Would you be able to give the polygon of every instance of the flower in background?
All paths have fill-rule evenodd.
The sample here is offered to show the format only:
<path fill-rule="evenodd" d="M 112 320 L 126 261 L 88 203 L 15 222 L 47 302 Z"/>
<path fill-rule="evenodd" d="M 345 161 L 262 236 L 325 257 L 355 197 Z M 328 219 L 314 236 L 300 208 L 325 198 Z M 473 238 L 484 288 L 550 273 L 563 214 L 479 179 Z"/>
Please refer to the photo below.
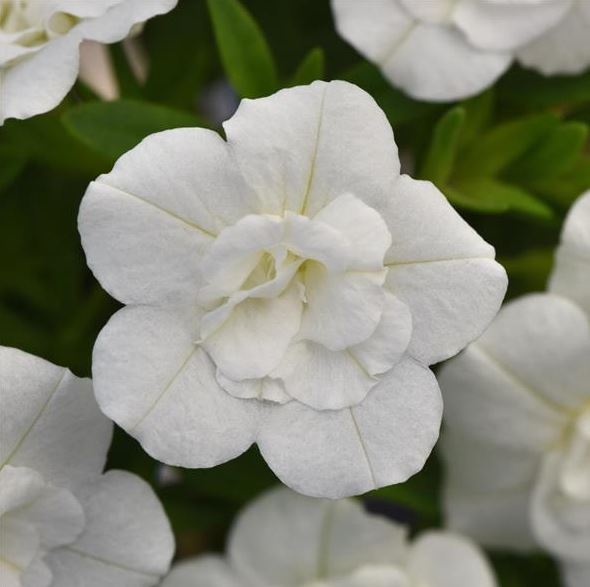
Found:
<path fill-rule="evenodd" d="M 572 299 L 582 307 L 590 318 L 590 191 L 581 196 L 572 207 L 568 214 L 561 236 L 561 244 L 557 250 L 554 269 L 549 281 L 549 290 L 556 293 Z"/>
<path fill-rule="evenodd" d="M 479 93 L 493 84 L 511 65 L 515 51 L 531 42 L 557 24 L 569 12 L 571 0 L 371 0 L 364 2 L 353 0 L 331 0 L 337 28 L 340 34 L 368 59 L 378 65 L 386 78 L 416 99 L 431 101 L 448 101 L 465 98 Z"/>
<path fill-rule="evenodd" d="M 461 536 L 449 532 L 435 531 L 424 532 L 410 544 L 406 528 L 394 522 L 365 512 L 360 503 L 352 500 L 333 501 L 307 498 L 282 488 L 268 492 L 246 507 L 236 521 L 230 534 L 227 557 L 205 556 L 179 563 L 164 581 L 162 587 L 191 587 L 199 585 L 210 587 L 369 587 L 446 587 L 450 586 L 495 587 L 496 583 L 490 566 L 476 545 Z"/>
<path fill-rule="evenodd" d="M 563 4 L 568 6 L 568 11 L 558 24 L 518 51 L 517 55 L 520 63 L 527 67 L 533 68 L 546 75 L 563 74 L 580 74 L 590 66 L 590 43 L 588 39 L 588 35 L 590 28 L 590 3 L 586 0 L 564 0 Z"/>
<path fill-rule="evenodd" d="M 107 44 L 120 41 L 130 34 L 134 27 L 157 15 L 170 11 L 176 4 L 178 0 L 0 0 L 0 125 L 8 118 L 23 119 L 49 111 L 60 103 L 74 84 L 79 71 L 79 46 L 83 40 L 92 40 Z"/>
<path fill-rule="evenodd" d="M 0 573 L 3 587 L 53 587 L 121 585 L 128 587 L 147 587 L 157 584 L 168 569 L 174 549 L 174 542 L 167 519 L 152 489 L 135 475 L 120 471 L 102 473 L 112 433 L 112 423 L 102 415 L 95 401 L 90 380 L 76 378 L 69 371 L 15 349 L 0 347 L 0 558 Z"/>
<path fill-rule="evenodd" d="M 494 251 L 454 211 L 434 185 L 400 176 L 397 150 L 387 118 L 367 93 L 345 82 L 317 83 L 242 102 L 236 114 L 224 125 L 227 141 L 206 129 L 178 129 L 152 135 L 118 161 L 113 171 L 91 183 L 81 205 L 79 227 L 89 266 L 107 291 L 125 304 L 102 331 L 93 350 L 93 369 L 97 399 L 104 412 L 140 441 L 148 453 L 166 463 L 188 467 L 210 467 L 236 457 L 256 441 L 271 469 L 290 487 L 314 496 L 342 497 L 403 481 L 421 469 L 438 436 L 442 405 L 437 383 L 427 365 L 450 357 L 479 335 L 496 314 L 506 289 L 506 274 L 494 260 Z"/>
<path fill-rule="evenodd" d="M 590 584 L 590 381 L 590 326 L 585 313 L 571 301 L 553 294 L 527 295 L 505 306 L 485 334 L 441 370 L 440 380 L 445 402 L 445 432 L 443 436 L 443 452 L 447 466 L 445 500 L 448 525 L 490 546 L 525 550 L 540 545 L 559 558 L 566 571 L 566 577 L 572 587 L 584 587 Z"/>

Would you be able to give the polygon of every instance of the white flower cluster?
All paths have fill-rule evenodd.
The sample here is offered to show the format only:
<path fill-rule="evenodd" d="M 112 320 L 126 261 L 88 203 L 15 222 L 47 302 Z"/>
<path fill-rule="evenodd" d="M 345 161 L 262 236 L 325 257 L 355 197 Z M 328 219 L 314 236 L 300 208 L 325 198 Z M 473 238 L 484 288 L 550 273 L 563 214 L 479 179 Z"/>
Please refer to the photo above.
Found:
<path fill-rule="evenodd" d="M 234 117 L 224 124 L 227 140 L 206 129 L 179 129 L 152 135 L 118 161 L 113 170 L 91 184 L 80 207 L 79 226 L 88 263 L 103 287 L 127 306 L 116 314 L 98 337 L 93 356 L 93 372 L 98 403 L 106 414 L 141 442 L 148 453 L 165 463 L 189 467 L 210 467 L 237 456 L 256 441 L 267 462 L 284 483 L 304 494 L 338 498 L 403 481 L 421 469 L 438 437 L 442 406 L 437 382 L 427 366 L 452 356 L 479 335 L 494 317 L 506 290 L 506 274 L 494 260 L 494 251 L 455 212 L 435 186 L 401 175 L 396 145 L 387 118 L 368 94 L 346 82 L 320 83 L 284 90 L 267 98 L 243 101 Z"/>
<path fill-rule="evenodd" d="M 546 74 L 578 74 L 590 65 L 590 44 L 588 38 L 590 27 L 590 2 L 582 0 L 331 0 L 337 28 L 341 35 L 368 59 L 377 64 L 387 79 L 415 98 L 430 101 L 450 101 L 475 95 L 493 84 L 516 59 L 522 64 Z"/>
<path fill-rule="evenodd" d="M 131 587 L 148 587 L 156 585 L 167 571 L 173 554 L 174 540 L 166 517 L 151 488 L 138 477 L 122 471 L 112 471 L 102 474 L 112 433 L 112 423 L 102 415 L 95 401 L 90 381 L 77 378 L 67 370 L 12 348 L 0 347 L 0 578 L 3 587 L 103 587 L 107 585 Z"/>
<path fill-rule="evenodd" d="M 94 40 L 103 43 L 113 43 L 121 40 L 130 34 L 134 28 L 154 16 L 168 12 L 174 8 L 178 0 L 0 0 L 0 126 L 8 118 L 22 119 L 46 112 L 58 105 L 74 84 L 78 74 L 80 43 L 85 40 Z"/>
<path fill-rule="evenodd" d="M 484 335 L 461 355 L 444 367 L 440 375 L 445 401 L 446 432 L 443 443 L 448 472 L 445 500 L 449 525 L 489 545 L 523 550 L 539 544 L 562 561 L 567 582 L 572 587 L 587 587 L 590 583 L 590 278 L 590 196 L 588 192 L 573 207 L 566 222 L 548 293 L 526 296 L 507 305 Z"/>
<path fill-rule="evenodd" d="M 179 563 L 163 583 L 162 587 L 413 587 L 495 587 L 497 583 L 486 560 L 475 544 L 453 533 L 437 531 L 426 532 L 409 544 L 406 528 L 391 521 L 365 512 L 360 504 L 352 500 L 333 501 L 307 498 L 285 489 L 269 491 L 245 508 L 235 523 L 229 539 L 227 558 L 216 556 L 205 556 Z"/>

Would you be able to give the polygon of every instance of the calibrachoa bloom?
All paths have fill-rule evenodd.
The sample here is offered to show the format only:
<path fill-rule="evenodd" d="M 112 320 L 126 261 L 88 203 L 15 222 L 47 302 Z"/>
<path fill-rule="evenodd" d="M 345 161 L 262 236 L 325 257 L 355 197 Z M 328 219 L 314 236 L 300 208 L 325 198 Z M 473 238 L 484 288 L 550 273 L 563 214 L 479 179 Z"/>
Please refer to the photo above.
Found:
<path fill-rule="evenodd" d="M 572 7 L 572 0 L 331 0 L 338 32 L 367 58 L 379 66 L 386 78 L 415 98 L 432 101 L 448 101 L 472 96 L 492 85 L 510 66 L 517 50 L 527 45 L 561 21 Z M 542 50 L 531 46 L 522 55 L 522 61 L 532 61 Z M 577 39 L 588 39 L 585 34 Z M 543 46 L 551 44 L 549 39 Z"/>
<path fill-rule="evenodd" d="M 449 532 L 428 531 L 409 544 L 406 528 L 394 522 L 365 512 L 360 503 L 350 500 L 331 501 L 303 497 L 284 488 L 267 493 L 248 506 L 239 517 L 230 534 L 227 557 L 205 556 L 180 563 L 164 582 L 162 587 L 456 587 L 494 587 L 496 582 L 488 563 L 477 547 L 467 539 Z"/>
<path fill-rule="evenodd" d="M 517 55 L 520 63 L 547 75 L 560 74 L 578 74 L 590 67 L 590 43 L 588 39 L 588 33 L 590 29 L 590 2 L 586 0 L 562 0 L 563 5 L 568 6 L 568 11 L 558 24 L 520 50 Z"/>
<path fill-rule="evenodd" d="M 506 288 L 505 272 L 494 260 L 494 251 L 454 211 L 434 185 L 400 176 L 398 155 L 391 128 L 372 98 L 360 89 L 344 82 L 318 82 L 255 100 L 244 100 L 233 118 L 224 124 L 227 140 L 206 129 L 178 129 L 152 135 L 118 161 L 112 172 L 91 183 L 81 206 L 79 226 L 88 263 L 105 289 L 128 306 L 114 316 L 99 336 L 92 359 L 97 399 L 103 411 L 137 439 L 151 455 L 169 464 L 208 468 L 239 455 L 255 441 L 274 472 L 295 490 L 318 496 L 340 497 L 403 481 L 421 469 L 438 436 L 442 405 L 436 380 L 426 365 L 448 358 L 481 333 L 496 313 Z"/>
<path fill-rule="evenodd" d="M 576 202 L 569 212 L 561 236 L 561 243 L 556 254 L 554 269 L 549 282 L 549 290 L 574 300 L 583 308 L 590 318 L 590 191 L 582 195 Z"/>
<path fill-rule="evenodd" d="M 0 125 L 8 118 L 22 119 L 46 112 L 58 105 L 72 87 L 78 74 L 79 64 L 79 45 L 84 39 L 108 43 L 120 41 L 132 31 L 133 27 L 144 22 L 154 16 L 168 12 L 176 5 L 177 0 L 0 0 Z"/>
<path fill-rule="evenodd" d="M 119 470 L 102 473 L 112 433 L 112 423 L 102 415 L 95 401 L 90 380 L 76 378 L 69 371 L 15 349 L 0 347 L 0 574 L 3 587 L 101 587 L 107 585 L 124 585 L 128 587 L 148 587 L 157 584 L 168 569 L 174 548 L 173 537 L 166 517 L 151 488 L 136 476 Z"/>
<path fill-rule="evenodd" d="M 446 510 L 450 527 L 463 532 L 491 546 L 525 549 L 540 545 L 561 559 L 566 569 L 566 578 L 572 587 L 587 587 L 590 583 L 590 386 L 590 323 L 581 308 L 568 299 L 552 294 L 528 295 L 505 306 L 487 332 L 461 355 L 445 366 L 440 375 L 445 402 L 446 432 L 442 439 L 447 464 Z"/>

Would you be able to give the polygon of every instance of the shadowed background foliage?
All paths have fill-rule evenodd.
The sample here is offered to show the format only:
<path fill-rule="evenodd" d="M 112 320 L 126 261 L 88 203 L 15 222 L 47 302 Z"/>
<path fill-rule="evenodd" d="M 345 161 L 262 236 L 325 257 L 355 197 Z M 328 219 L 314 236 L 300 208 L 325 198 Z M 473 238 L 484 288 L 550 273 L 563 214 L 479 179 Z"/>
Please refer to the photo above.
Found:
<path fill-rule="evenodd" d="M 109 47 L 121 90 L 121 100 L 103 103 L 79 82 L 61 106 L 51 113 L 24 121 L 9 121 L 0 131 L 0 344 L 20 348 L 72 369 L 77 375 L 90 376 L 92 346 L 97 333 L 119 306 L 100 287 L 86 267 L 76 228 L 77 209 L 87 184 L 99 174 L 108 171 L 117 157 L 150 133 L 178 126 L 205 126 L 220 130 L 220 121 L 230 115 L 239 98 L 263 96 L 278 89 L 319 79 L 348 79 L 369 91 L 384 109 L 394 129 L 405 169 L 436 183 L 463 216 L 494 246 L 510 277 L 509 297 L 544 288 L 564 215 L 572 201 L 590 186 L 590 155 L 587 126 L 590 121 L 590 75 L 547 79 L 515 67 L 490 91 L 460 104 L 426 104 L 411 100 L 387 84 L 379 73 L 335 34 L 328 0 L 208 0 L 181 0 L 177 9 L 148 23 L 141 38 L 151 65 L 146 85 L 140 85 L 132 75 L 120 44 Z M 118 430 L 111 450 L 109 466 L 132 470 L 153 483 L 171 518 L 181 556 L 222 547 L 227 528 L 239 507 L 276 481 L 254 448 L 234 461 L 211 470 L 189 471 L 163 470 L 141 450 L 137 443 Z M 424 471 L 403 485 L 382 489 L 365 497 L 370 509 L 409 523 L 415 529 L 440 524 L 439 490 L 441 473 L 435 454 Z M 556 587 L 559 583 L 552 561 L 541 555 L 523 557 L 498 553 L 492 555 L 503 587 Z"/>

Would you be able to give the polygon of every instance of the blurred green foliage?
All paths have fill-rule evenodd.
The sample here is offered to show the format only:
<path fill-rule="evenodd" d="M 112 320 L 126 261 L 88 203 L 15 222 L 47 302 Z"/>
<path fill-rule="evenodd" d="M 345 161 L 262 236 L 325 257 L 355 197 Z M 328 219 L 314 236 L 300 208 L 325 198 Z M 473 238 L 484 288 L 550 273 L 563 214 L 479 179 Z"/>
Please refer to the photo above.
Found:
<path fill-rule="evenodd" d="M 0 131 L 0 343 L 20 348 L 71 368 L 75 373 L 89 377 L 93 339 L 119 305 L 104 292 L 87 269 L 76 228 L 77 207 L 89 181 L 109 170 L 117 157 L 152 132 L 179 126 L 220 127 L 205 105 L 210 85 L 226 78 L 238 97 L 259 97 L 280 88 L 321 79 L 346 79 L 368 90 L 384 110 L 393 126 L 405 170 L 437 184 L 456 208 L 495 247 L 511 278 L 509 297 L 544 288 L 564 216 L 574 199 L 590 186 L 590 152 L 587 133 L 590 120 L 590 74 L 549 79 L 515 67 L 493 89 L 460 104 L 429 104 L 416 102 L 390 86 L 373 66 L 367 63 L 335 34 L 328 0 L 182 0 L 175 11 L 147 23 L 142 38 L 151 65 L 147 81 L 143 86 L 133 78 L 119 44 L 110 48 L 121 90 L 122 99 L 111 103 L 98 102 L 90 90 L 79 84 L 56 111 L 27 121 L 9 121 Z M 161 471 L 134 441 L 118 430 L 108 465 L 132 470 L 154 483 L 175 527 L 181 556 L 221 547 L 228 526 L 237 510 L 258 493 L 277 482 L 254 448 L 236 460 L 211 470 L 177 471 L 174 484 L 161 484 Z M 439 524 L 441 471 L 435 455 L 422 472 L 405 484 L 382 489 L 369 496 L 370 503 L 388 504 L 416 529 Z M 493 555 L 503 587 L 554 587 L 559 584 L 554 565 L 546 556 Z"/>

